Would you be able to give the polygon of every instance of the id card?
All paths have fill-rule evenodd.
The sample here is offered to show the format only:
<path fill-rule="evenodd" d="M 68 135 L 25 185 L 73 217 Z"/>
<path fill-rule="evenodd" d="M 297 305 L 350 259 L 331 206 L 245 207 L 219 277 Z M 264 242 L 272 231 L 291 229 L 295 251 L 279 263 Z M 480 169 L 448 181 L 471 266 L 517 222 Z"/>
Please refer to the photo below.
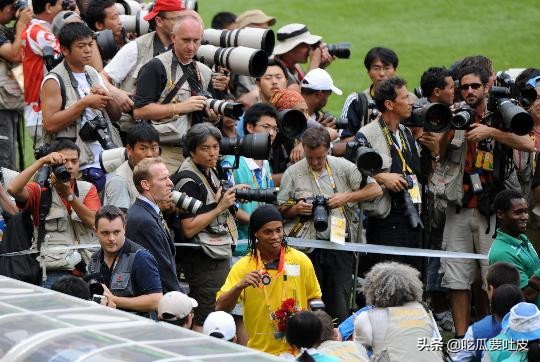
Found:
<path fill-rule="evenodd" d="M 488 171 L 493 171 L 493 154 L 494 153 L 481 150 L 477 150 L 475 165 L 476 168 Z"/>
<path fill-rule="evenodd" d="M 345 242 L 346 225 L 346 221 L 345 218 L 332 215 L 331 214 L 330 220 L 331 218 L 331 228 L 330 241 L 338 244 L 342 244 L 342 246 Z"/>
<path fill-rule="evenodd" d="M 413 187 L 409 189 L 408 190 L 409 193 L 414 204 L 420 204 L 421 202 L 421 195 L 418 180 L 416 176 L 417 175 L 410 175 L 410 178 L 413 182 Z"/>

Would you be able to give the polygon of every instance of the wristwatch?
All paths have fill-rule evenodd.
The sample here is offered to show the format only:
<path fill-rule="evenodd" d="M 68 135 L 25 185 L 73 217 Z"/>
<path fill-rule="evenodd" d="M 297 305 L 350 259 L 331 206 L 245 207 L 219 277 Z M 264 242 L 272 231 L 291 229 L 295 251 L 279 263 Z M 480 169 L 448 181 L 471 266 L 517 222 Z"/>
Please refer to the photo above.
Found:
<path fill-rule="evenodd" d="M 73 193 L 69 195 L 66 198 L 68 202 L 70 202 L 74 201 L 75 197 L 75 194 Z"/>

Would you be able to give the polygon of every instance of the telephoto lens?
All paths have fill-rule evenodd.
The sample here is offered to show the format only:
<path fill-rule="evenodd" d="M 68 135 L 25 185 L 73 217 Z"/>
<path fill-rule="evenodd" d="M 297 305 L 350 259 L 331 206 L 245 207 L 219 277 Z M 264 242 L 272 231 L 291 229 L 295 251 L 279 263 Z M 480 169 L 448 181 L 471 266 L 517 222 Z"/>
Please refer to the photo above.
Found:
<path fill-rule="evenodd" d="M 333 44 L 329 44 L 327 45 L 328 51 L 331 55 L 336 57 L 337 58 L 345 59 L 349 59 L 350 57 L 351 52 L 350 51 L 351 43 L 347 42 L 339 42 L 341 43 Z"/>
<path fill-rule="evenodd" d="M 271 204 L 277 203 L 277 193 L 279 192 L 279 188 L 255 189 L 251 189 L 245 188 L 243 189 L 236 189 L 235 194 L 237 199 L 247 201 L 253 201 Z"/>
<path fill-rule="evenodd" d="M 202 206 L 203 206 L 203 202 L 199 200 L 189 196 L 186 193 L 173 190 L 171 195 L 171 199 L 175 205 L 179 208 L 184 210 L 192 214 L 197 214 Z"/>

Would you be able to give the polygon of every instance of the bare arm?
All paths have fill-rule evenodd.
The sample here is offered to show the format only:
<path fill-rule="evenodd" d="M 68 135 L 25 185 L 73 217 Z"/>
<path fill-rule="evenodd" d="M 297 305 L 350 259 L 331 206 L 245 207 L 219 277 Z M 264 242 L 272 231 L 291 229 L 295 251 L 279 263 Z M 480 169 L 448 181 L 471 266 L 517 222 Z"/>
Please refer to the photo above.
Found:
<path fill-rule="evenodd" d="M 135 108 L 133 112 L 134 118 L 139 119 L 152 120 L 157 121 L 179 115 L 188 114 L 197 111 L 203 110 L 206 104 L 206 97 L 202 96 L 193 96 L 182 102 L 165 104 L 157 103 L 150 103 L 140 108 Z"/>
<path fill-rule="evenodd" d="M 109 298 L 115 303 L 117 308 L 126 309 L 141 312 L 149 312 L 157 310 L 158 304 L 163 295 L 162 293 L 153 293 L 134 297 L 120 297 L 112 295 Z"/>
<path fill-rule="evenodd" d="M 14 178 L 10 183 L 8 187 L 8 193 L 12 195 L 18 203 L 25 203 L 28 199 L 29 195 L 26 189 L 25 190 L 25 185 L 30 181 L 33 176 L 41 167 L 47 163 L 51 163 L 55 160 L 62 161 L 62 156 L 54 152 L 38 160 L 25 169 Z"/>
<path fill-rule="evenodd" d="M 1 57 L 13 63 L 20 63 L 22 60 L 21 45 L 22 47 L 22 38 L 21 34 L 31 20 L 33 15 L 31 8 L 27 8 L 20 11 L 19 16 L 16 23 L 14 40 L 11 44 L 10 42 L 3 44 L 0 48 L 0 57 Z"/>
<path fill-rule="evenodd" d="M 73 201 L 70 202 L 70 203 L 74 210 L 81 219 L 85 225 L 91 229 L 93 229 L 95 225 L 95 214 L 96 212 L 90 209 L 86 206 L 83 203 L 78 197 L 75 197 Z"/>
<path fill-rule="evenodd" d="M 7 212 L 8 214 L 13 215 L 17 213 L 19 211 L 17 207 L 12 201 L 8 194 L 2 185 L 0 183 L 0 204 L 3 210 Z"/>
<path fill-rule="evenodd" d="M 519 136 L 513 133 L 507 132 L 502 131 L 498 129 L 494 129 L 493 136 L 497 141 L 519 151 L 531 152 L 535 152 L 535 146 L 534 142 L 530 136 L 528 135 Z"/>
<path fill-rule="evenodd" d="M 47 132 L 55 133 L 67 127 L 80 118 L 85 109 L 89 107 L 100 109 L 105 109 L 109 100 L 113 100 L 111 96 L 99 94 L 91 94 L 79 100 L 66 109 L 62 110 L 62 97 L 59 84 L 53 79 L 48 79 L 44 84 L 42 88 L 40 98 L 42 103 L 43 127 Z"/>
<path fill-rule="evenodd" d="M 116 87 L 111 83 L 111 79 L 105 70 L 102 70 L 100 73 L 106 88 L 108 89 L 110 93 L 113 97 L 120 107 L 122 111 L 127 113 L 131 111 L 133 107 L 134 102 L 130 97 L 131 94 L 123 90 Z"/>

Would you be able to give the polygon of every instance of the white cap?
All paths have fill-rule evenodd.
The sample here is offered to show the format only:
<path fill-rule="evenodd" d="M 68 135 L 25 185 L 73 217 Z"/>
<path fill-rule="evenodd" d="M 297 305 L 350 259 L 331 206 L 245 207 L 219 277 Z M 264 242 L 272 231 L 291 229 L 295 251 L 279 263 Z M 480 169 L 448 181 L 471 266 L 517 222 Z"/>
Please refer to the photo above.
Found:
<path fill-rule="evenodd" d="M 217 332 L 223 335 L 223 339 L 229 341 L 235 337 L 236 333 L 236 327 L 233 316 L 223 311 L 217 311 L 209 314 L 204 322 L 203 327 L 203 333 L 207 335 Z"/>
<path fill-rule="evenodd" d="M 325 70 L 320 68 L 316 68 L 308 72 L 305 76 L 301 82 L 301 87 L 314 90 L 327 91 L 331 91 L 338 95 L 342 95 L 342 92 L 339 88 L 335 87 L 332 79 L 330 75 Z"/>
<path fill-rule="evenodd" d="M 187 295 L 177 291 L 172 291 L 165 294 L 160 300 L 158 307 L 158 319 L 165 321 L 174 321 L 179 320 L 184 318 L 191 313 L 192 309 L 197 307 L 198 305 L 196 300 L 187 296 Z"/>
<path fill-rule="evenodd" d="M 277 43 L 272 54 L 276 55 L 280 55 L 288 52 L 294 48 L 298 45 L 302 43 L 313 45 L 319 42 L 322 38 L 318 36 L 310 34 L 306 25 L 305 24 L 294 24 L 289 24 L 280 28 L 277 32 Z"/>

